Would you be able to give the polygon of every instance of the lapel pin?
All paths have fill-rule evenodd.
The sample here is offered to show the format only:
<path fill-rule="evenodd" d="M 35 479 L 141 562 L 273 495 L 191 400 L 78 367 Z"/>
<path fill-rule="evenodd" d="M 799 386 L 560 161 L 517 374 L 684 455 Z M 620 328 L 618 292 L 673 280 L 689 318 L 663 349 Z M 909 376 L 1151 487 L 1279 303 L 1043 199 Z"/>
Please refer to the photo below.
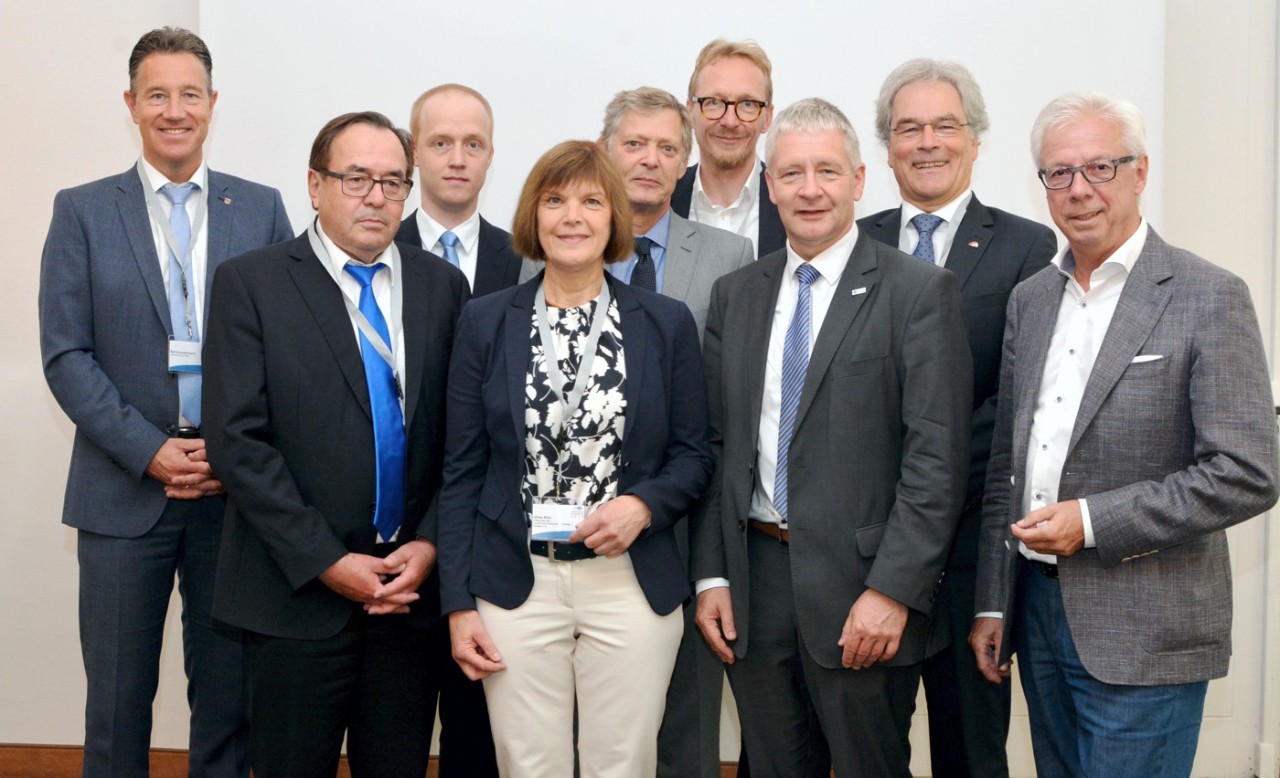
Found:
<path fill-rule="evenodd" d="M 859 287 L 851 291 L 851 296 L 856 296 L 867 293 L 867 287 Z"/>
<path fill-rule="evenodd" d="M 222 202 L 226 205 L 230 205 L 232 201 L 230 197 L 224 197 L 223 199 L 222 197 Z M 977 244 L 972 244 L 975 245 Z"/>
<path fill-rule="evenodd" d="M 978 248 L 979 246 L 979 242 L 975 240 L 974 241 L 970 241 L 967 245 L 972 248 Z"/>

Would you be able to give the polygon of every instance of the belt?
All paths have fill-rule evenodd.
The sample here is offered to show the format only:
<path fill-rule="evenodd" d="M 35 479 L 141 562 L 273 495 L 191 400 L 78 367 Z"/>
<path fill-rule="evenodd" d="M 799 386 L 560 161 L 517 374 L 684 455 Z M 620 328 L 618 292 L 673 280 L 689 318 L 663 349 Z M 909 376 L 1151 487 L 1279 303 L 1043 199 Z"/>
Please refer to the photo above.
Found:
<path fill-rule="evenodd" d="M 1059 576 L 1059 570 L 1056 564 L 1047 563 L 1037 560 L 1028 560 L 1043 576 L 1056 580 Z"/>
<path fill-rule="evenodd" d="M 530 540 L 529 547 L 531 556 L 545 557 L 552 561 L 578 561 L 597 557 L 596 553 L 584 543 L 571 543 L 550 541 Z"/>
<path fill-rule="evenodd" d="M 173 429 L 171 436 L 175 438 L 188 439 L 198 439 L 202 438 L 202 433 L 200 427 L 193 427 L 185 426 Z"/>
<path fill-rule="evenodd" d="M 776 540 L 785 545 L 789 545 L 789 530 L 777 524 L 762 521 L 754 519 L 749 519 L 749 527 Z"/>

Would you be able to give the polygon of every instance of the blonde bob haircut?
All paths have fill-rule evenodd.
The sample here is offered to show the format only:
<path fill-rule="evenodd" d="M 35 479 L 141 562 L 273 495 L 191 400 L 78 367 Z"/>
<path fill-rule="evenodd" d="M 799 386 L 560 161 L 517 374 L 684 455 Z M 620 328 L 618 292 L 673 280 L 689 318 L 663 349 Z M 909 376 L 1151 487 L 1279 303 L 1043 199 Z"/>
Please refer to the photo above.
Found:
<path fill-rule="evenodd" d="M 512 246 L 519 255 L 535 261 L 546 261 L 546 255 L 539 239 L 537 217 L 539 203 L 547 193 L 560 192 L 576 184 L 585 184 L 599 187 L 609 204 L 611 213 L 611 234 L 604 252 L 604 263 L 612 263 L 626 259 L 634 250 L 631 208 L 622 179 L 604 148 L 596 141 L 572 140 L 560 143 L 548 151 L 536 162 L 524 184 L 516 207 L 512 228 Z"/>

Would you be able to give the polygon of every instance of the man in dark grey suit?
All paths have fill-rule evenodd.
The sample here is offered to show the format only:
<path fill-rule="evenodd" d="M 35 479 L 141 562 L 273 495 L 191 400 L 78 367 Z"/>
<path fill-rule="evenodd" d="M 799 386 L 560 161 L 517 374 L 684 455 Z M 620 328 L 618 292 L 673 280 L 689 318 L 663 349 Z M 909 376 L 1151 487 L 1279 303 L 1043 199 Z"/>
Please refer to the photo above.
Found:
<path fill-rule="evenodd" d="M 934 778 L 1008 778 L 1006 744 L 1010 713 L 1010 684 L 990 685 L 979 672 L 966 639 L 974 615 L 973 599 L 983 488 L 995 414 L 1005 310 L 1009 294 L 1017 284 L 1048 265 L 1056 250 L 1056 238 L 1047 227 L 981 203 L 971 189 L 973 164 L 989 122 L 981 90 L 967 69 L 956 63 L 914 58 L 895 69 L 884 81 L 876 106 L 876 134 L 886 149 L 903 201 L 902 206 L 859 219 L 859 225 L 869 236 L 952 271 L 960 283 L 973 362 L 972 438 L 965 505 L 929 626 L 951 644 L 924 662 L 922 675 L 928 706 L 930 756 Z"/>
<path fill-rule="evenodd" d="M 1000 403 L 989 468 L 978 568 L 977 615 L 969 640 L 985 675 L 997 683 L 1010 672 L 1008 653 L 1016 650 L 1028 706 L 1037 771 L 1041 776 L 1189 776 L 1193 764 L 1208 680 L 1226 675 L 1231 649 L 1231 580 L 1225 528 L 1265 511 L 1277 498 L 1277 447 L 1274 411 L 1265 354 L 1248 289 L 1241 279 L 1162 240 L 1139 213 L 1139 197 L 1149 180 L 1143 120 L 1135 106 L 1100 95 L 1067 94 L 1048 104 L 1033 126 L 1032 144 L 1051 214 L 1069 245 L 1057 262 L 1018 287 L 1010 298 L 1000 385 Z"/>
<path fill-rule="evenodd" d="M 768 187 L 787 230 L 787 247 L 721 279 L 714 287 L 705 337 L 713 441 L 719 457 L 715 479 L 694 522 L 693 569 L 698 591 L 697 622 L 705 638 L 728 665 L 753 774 L 759 776 L 824 776 L 833 764 L 838 775 L 908 776 L 908 736 L 922 659 L 929 653 L 927 621 L 963 500 L 969 448 L 971 367 L 956 276 L 859 234 L 853 212 L 866 180 L 855 133 L 841 111 L 823 100 L 810 98 L 781 111 L 767 143 Z"/>
<path fill-rule="evenodd" d="M 628 259 L 607 266 L 610 273 L 627 282 L 683 301 L 692 311 L 701 337 L 714 282 L 721 276 L 755 261 L 751 241 L 726 231 L 691 222 L 671 212 L 671 193 L 686 168 L 692 142 L 691 124 L 684 106 L 672 94 L 649 86 L 617 93 L 607 106 L 600 138 L 624 180 L 632 211 L 636 250 Z M 659 736 L 658 775 L 676 778 L 713 778 L 719 775 L 719 715 L 723 693 L 722 664 L 705 648 L 693 622 L 693 607 L 685 608 L 686 627 L 668 691 L 666 710 Z M 677 546 L 687 567 L 688 553 L 688 520 L 682 517 L 675 527 Z"/>
<path fill-rule="evenodd" d="M 87 682 L 84 776 L 146 775 L 164 620 L 176 570 L 183 602 L 183 647 L 191 710 L 189 771 L 192 776 L 247 776 L 242 650 L 235 634 L 214 627 L 211 615 L 215 564 L 224 507 L 221 484 L 207 463 L 200 425 L 199 341 L 203 338 L 207 281 L 225 258 L 290 237 L 291 229 L 278 191 L 207 169 L 202 151 L 217 93 L 212 90 L 210 53 L 202 40 L 185 29 L 162 28 L 143 35 L 131 52 L 125 101 L 142 135 L 142 159 L 126 172 L 58 193 L 42 259 L 39 303 L 42 357 L 49 388 L 76 427 L 62 522 L 76 528 L 80 575 L 80 630 Z M 187 344 L 185 354 L 176 353 L 170 343 Z"/>
<path fill-rule="evenodd" d="M 431 88 L 418 97 L 412 106 L 410 124 L 421 188 L 420 208 L 404 219 L 395 239 L 437 254 L 463 271 L 476 297 L 516 284 L 521 271 L 521 260 L 511 248 L 509 233 L 485 220 L 478 212 L 479 200 L 494 153 L 493 140 L 494 117 L 490 104 L 478 91 L 464 85 L 449 83 Z M 464 773 L 471 778 L 480 774 L 471 771 Z M 470 714 L 464 714 L 468 722 L 474 720 Z M 484 739 L 474 744 L 484 748 Z M 441 749 L 450 750 L 443 741 Z"/>
<path fill-rule="evenodd" d="M 674 188 L 671 205 L 674 212 L 693 221 L 725 229 L 752 241 L 756 256 L 764 256 L 782 248 L 786 238 L 776 205 L 767 196 L 764 164 L 756 157 L 758 141 L 768 130 L 774 114 L 771 61 L 756 42 L 717 39 L 708 43 L 700 52 L 690 79 L 686 106 L 694 125 L 700 156 L 699 164 L 690 166 Z"/>

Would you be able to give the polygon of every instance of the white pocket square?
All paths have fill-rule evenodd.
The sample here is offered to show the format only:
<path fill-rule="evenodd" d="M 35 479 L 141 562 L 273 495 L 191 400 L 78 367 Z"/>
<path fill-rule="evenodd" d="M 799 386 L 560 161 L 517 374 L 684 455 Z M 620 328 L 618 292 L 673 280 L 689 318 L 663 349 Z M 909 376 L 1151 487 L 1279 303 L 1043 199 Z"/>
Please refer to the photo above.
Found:
<path fill-rule="evenodd" d="M 1135 356 L 1130 363 L 1135 364 L 1155 361 L 1164 358 L 1164 355 L 1154 354 L 1146 354 Z"/>

